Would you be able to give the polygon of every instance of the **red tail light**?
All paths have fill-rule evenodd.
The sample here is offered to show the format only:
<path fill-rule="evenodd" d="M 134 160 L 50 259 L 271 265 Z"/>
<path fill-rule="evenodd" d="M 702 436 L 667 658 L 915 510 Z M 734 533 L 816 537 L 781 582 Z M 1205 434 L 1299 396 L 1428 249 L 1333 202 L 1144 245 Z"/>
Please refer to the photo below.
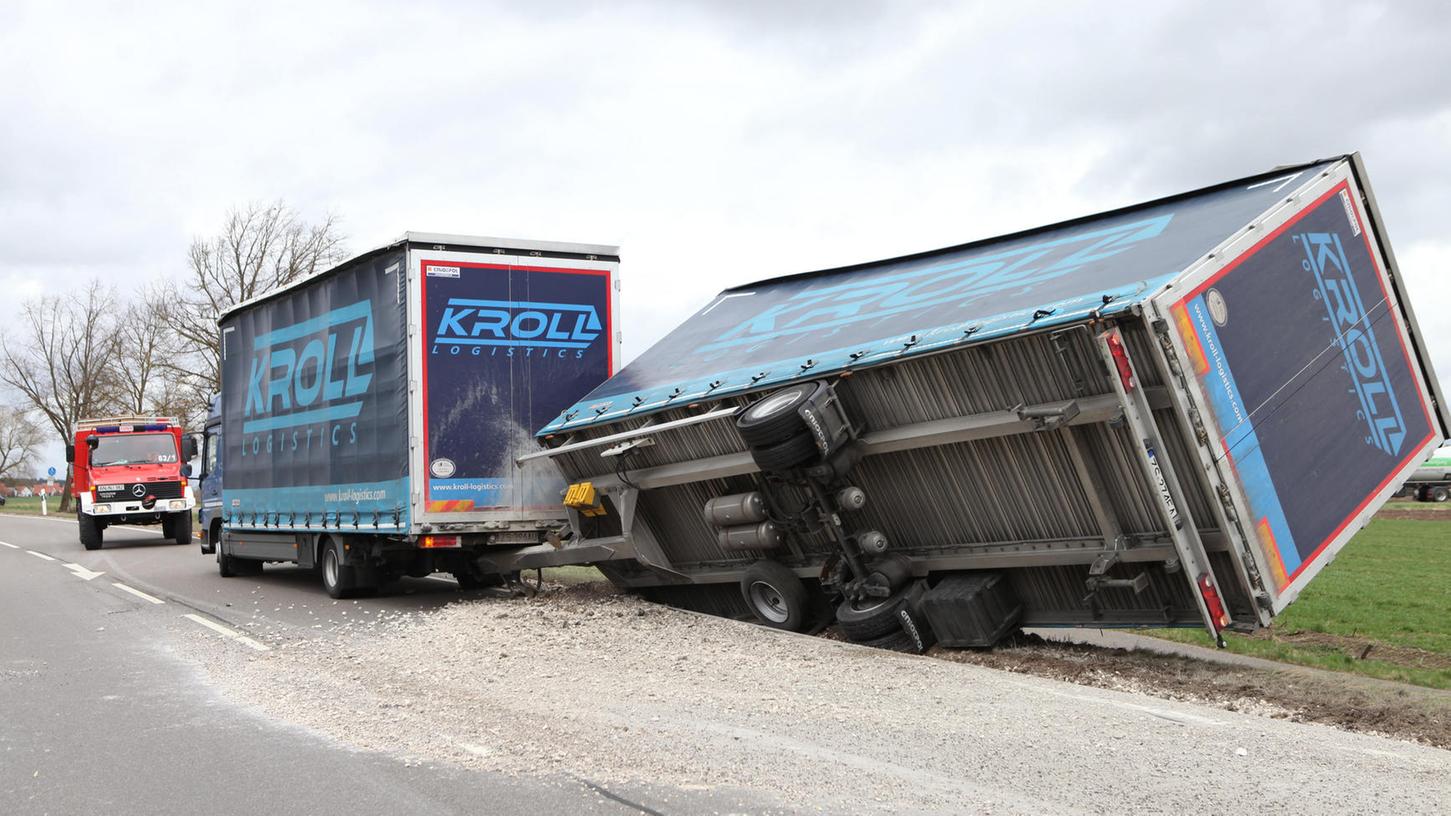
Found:
<path fill-rule="evenodd" d="M 1225 628 L 1230 622 L 1230 618 L 1225 609 L 1221 598 L 1208 573 L 1204 573 L 1198 580 L 1198 584 L 1207 609 L 1217 632 Z"/>
<path fill-rule="evenodd" d="M 1117 333 L 1108 333 L 1107 338 L 1107 343 L 1122 383 L 1125 392 L 1132 391 L 1136 384 L 1132 367 L 1121 339 Z"/>
<path fill-rule="evenodd" d="M 460 536 L 454 535 L 425 535 L 420 540 L 418 545 L 422 548 L 457 548 L 461 546 L 461 540 Z"/>

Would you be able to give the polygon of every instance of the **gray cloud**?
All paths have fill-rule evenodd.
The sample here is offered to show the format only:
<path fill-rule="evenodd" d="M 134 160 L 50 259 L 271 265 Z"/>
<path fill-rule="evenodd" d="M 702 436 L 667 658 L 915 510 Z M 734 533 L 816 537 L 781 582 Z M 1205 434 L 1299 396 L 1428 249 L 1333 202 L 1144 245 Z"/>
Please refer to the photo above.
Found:
<path fill-rule="evenodd" d="M 337 212 L 358 251 L 413 229 L 609 242 L 624 245 L 626 357 L 637 354 L 725 285 L 962 242 L 1347 150 L 1363 150 L 1438 361 L 1451 359 L 1451 295 L 1439 280 L 1451 257 L 1445 226 L 1451 200 L 1451 51 L 1443 46 L 1451 11 L 1440 3 L 1117 4 L 808 2 L 282 3 L 241 4 L 3 4 L 0 15 L 0 283 L 13 296 L 71 285 L 95 274 L 123 283 L 181 274 L 189 237 L 214 231 L 228 206 L 282 198 L 309 215 Z"/>

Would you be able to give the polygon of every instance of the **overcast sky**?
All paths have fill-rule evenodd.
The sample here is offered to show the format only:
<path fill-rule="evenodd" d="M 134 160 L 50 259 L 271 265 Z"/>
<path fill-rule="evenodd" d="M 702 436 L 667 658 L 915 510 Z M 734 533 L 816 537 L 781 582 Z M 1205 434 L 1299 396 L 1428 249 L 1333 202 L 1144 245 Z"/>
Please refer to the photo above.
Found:
<path fill-rule="evenodd" d="M 1135 202 L 1291 163 L 1356 150 L 1363 152 L 1410 292 L 1443 376 L 1451 376 L 1451 236 L 1451 3 L 1044 3 L 709 2 L 353 3 L 7 2 L 0 11 L 0 318 L 24 298 L 100 276 L 124 286 L 182 273 L 190 238 L 216 232 L 228 207 L 281 198 L 309 217 L 335 212 L 353 250 L 371 249 L 408 229 L 621 244 L 626 361 L 730 284 L 953 244 Z"/>

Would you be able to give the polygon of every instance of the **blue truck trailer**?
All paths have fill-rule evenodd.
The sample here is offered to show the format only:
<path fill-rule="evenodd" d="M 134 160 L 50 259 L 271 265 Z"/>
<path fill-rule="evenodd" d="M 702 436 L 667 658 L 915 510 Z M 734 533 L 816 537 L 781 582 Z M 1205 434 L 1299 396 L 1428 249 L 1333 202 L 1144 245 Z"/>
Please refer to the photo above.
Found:
<path fill-rule="evenodd" d="M 1451 421 L 1359 154 L 1304 163 L 1097 215 L 915 255 L 769 279 L 727 289 L 616 375 L 542 427 L 544 449 L 521 461 L 557 460 L 570 480 L 571 547 L 529 558 L 562 562 L 590 552 L 614 583 L 672 603 L 801 630 L 834 617 L 846 637 L 859 642 L 918 650 L 933 639 L 956 646 L 989 646 L 1017 626 L 1203 626 L 1212 634 L 1269 625 L 1447 436 Z"/>
<path fill-rule="evenodd" d="M 618 349 L 618 249 L 612 246 L 408 233 L 399 240 L 236 307 L 221 315 L 222 386 L 204 437 L 202 548 L 215 553 L 221 576 L 257 574 L 268 561 L 316 567 L 330 596 L 343 597 L 375 588 L 399 577 L 451 572 L 465 589 L 496 581 L 508 554 L 542 544 L 568 521 L 560 500 L 565 483 L 556 464 L 544 461 L 518 467 L 514 459 L 537 447 L 532 433 L 615 372 Z"/>

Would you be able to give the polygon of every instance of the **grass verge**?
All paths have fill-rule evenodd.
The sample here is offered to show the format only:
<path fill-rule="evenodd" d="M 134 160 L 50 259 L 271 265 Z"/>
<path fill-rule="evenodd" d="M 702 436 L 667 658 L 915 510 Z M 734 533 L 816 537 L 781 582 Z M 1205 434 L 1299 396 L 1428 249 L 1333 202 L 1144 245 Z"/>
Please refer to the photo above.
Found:
<path fill-rule="evenodd" d="M 1284 662 L 1353 673 L 1441 689 L 1451 689 L 1451 524 L 1439 521 L 1376 519 L 1355 537 L 1269 629 L 1250 636 L 1227 635 L 1229 651 Z M 1145 630 L 1158 638 L 1211 646 L 1210 638 L 1196 630 Z"/>
<path fill-rule="evenodd" d="M 31 515 L 41 515 L 41 499 L 37 497 L 9 497 L 0 508 L 0 512 Z M 47 501 L 48 505 L 48 514 L 53 515 L 59 515 L 60 497 L 49 497 Z"/>

